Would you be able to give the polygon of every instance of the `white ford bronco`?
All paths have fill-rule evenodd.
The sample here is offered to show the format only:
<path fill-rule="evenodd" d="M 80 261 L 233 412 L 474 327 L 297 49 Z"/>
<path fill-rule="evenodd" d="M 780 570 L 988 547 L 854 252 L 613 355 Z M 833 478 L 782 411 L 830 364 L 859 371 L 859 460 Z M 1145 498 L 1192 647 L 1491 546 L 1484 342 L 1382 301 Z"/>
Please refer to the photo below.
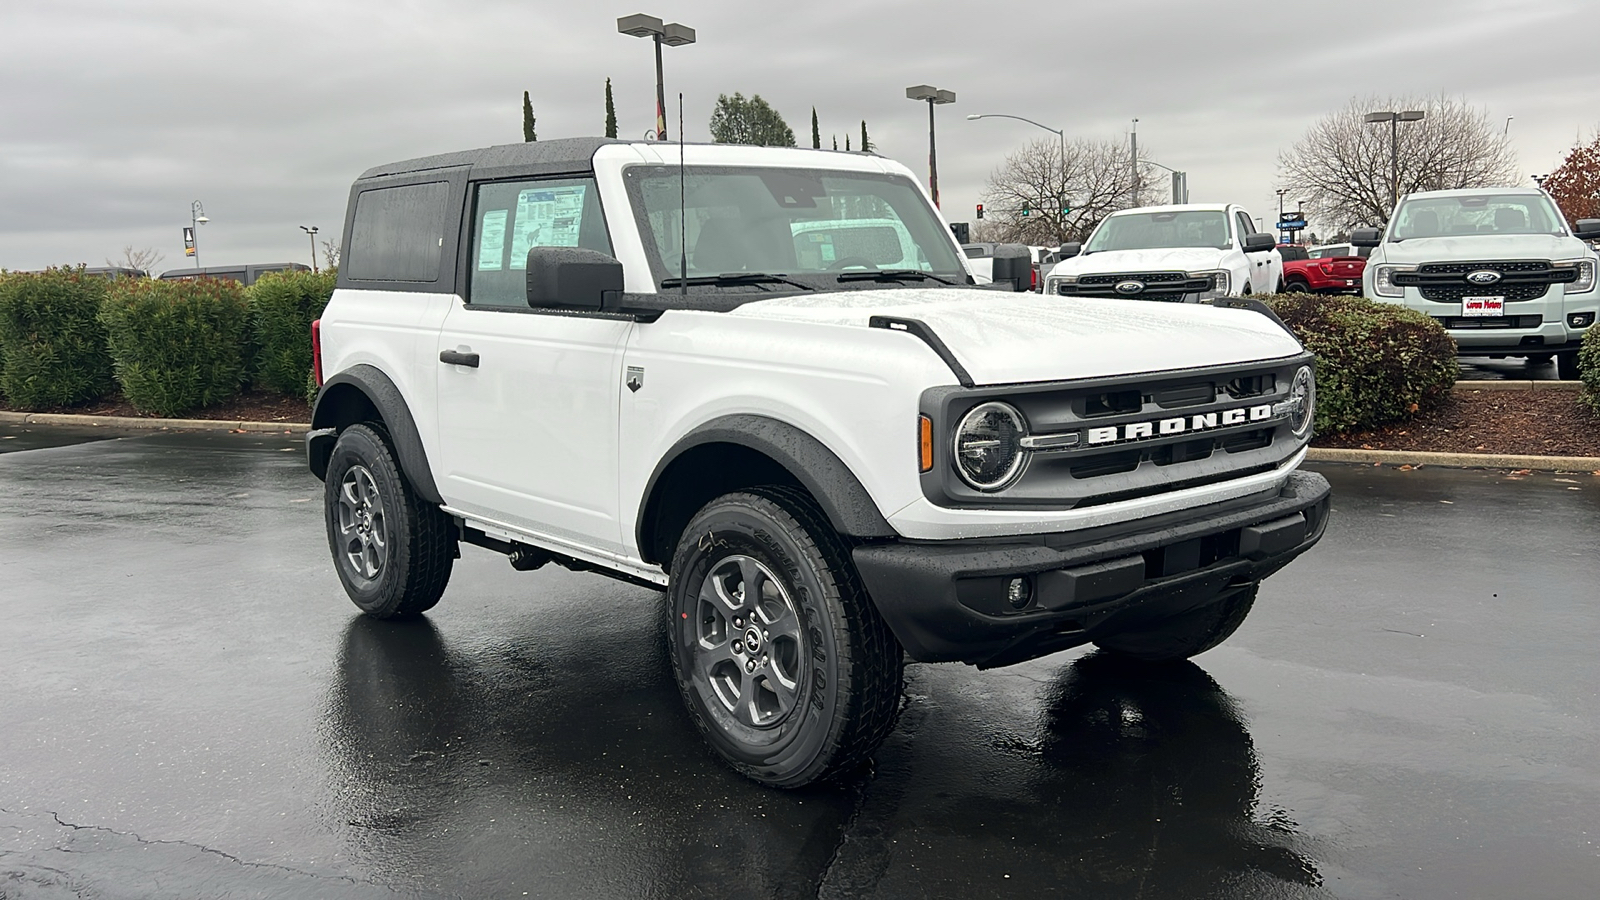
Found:
<path fill-rule="evenodd" d="M 1082 297 L 1117 297 L 1174 302 L 1210 302 L 1215 298 L 1279 292 L 1283 286 L 1282 260 L 1273 235 L 1257 232 L 1248 211 L 1234 204 L 1187 204 L 1126 209 L 1111 214 L 1097 226 L 1086 242 L 1062 244 L 1057 253 L 1059 261 L 1046 279 L 1045 294 Z"/>
<path fill-rule="evenodd" d="M 1364 294 L 1372 300 L 1399 304 L 1434 317 L 1445 327 L 1464 356 L 1522 356 L 1541 364 L 1556 358 L 1561 379 L 1578 378 L 1577 352 L 1582 338 L 1600 313 L 1600 291 L 1596 290 L 1597 254 L 1586 241 L 1600 239 L 1600 220 L 1580 220 L 1572 230 L 1550 197 L 1536 188 L 1505 188 L 1417 192 L 1403 197 L 1387 229 L 1353 229 L 1352 244 L 1372 248 L 1364 274 Z"/>
<path fill-rule="evenodd" d="M 310 470 L 325 482 L 327 533 L 337 574 L 355 604 L 372 617 L 413 617 L 438 603 L 463 542 L 503 553 L 521 571 L 553 563 L 663 590 L 667 641 L 684 702 L 711 746 L 739 771 L 766 784 L 793 788 L 860 764 L 890 731 L 900 700 L 903 658 L 1002 666 L 1087 643 L 1149 661 L 1191 657 L 1228 637 L 1252 608 L 1258 583 L 1320 539 L 1329 513 L 1327 480 L 1297 470 L 1313 427 L 1313 358 L 1272 316 L 1254 310 L 1073 299 L 1024 293 L 1031 267 L 1025 247 L 997 256 L 996 286 L 975 286 L 948 227 L 905 167 L 869 154 L 577 139 L 488 148 L 379 166 L 361 175 L 350 195 L 337 288 L 314 332 L 319 390 L 307 443 Z"/>

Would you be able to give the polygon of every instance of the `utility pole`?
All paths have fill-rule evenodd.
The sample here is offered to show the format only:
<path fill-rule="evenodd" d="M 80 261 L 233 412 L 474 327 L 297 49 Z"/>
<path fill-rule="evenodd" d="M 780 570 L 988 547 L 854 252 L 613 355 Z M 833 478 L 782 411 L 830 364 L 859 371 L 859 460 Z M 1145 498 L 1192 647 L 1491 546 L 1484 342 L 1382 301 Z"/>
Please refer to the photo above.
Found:
<path fill-rule="evenodd" d="M 1130 208 L 1139 206 L 1140 179 L 1139 174 L 1137 144 L 1137 128 L 1138 118 L 1133 118 L 1130 134 L 1130 162 L 1132 193 Z"/>

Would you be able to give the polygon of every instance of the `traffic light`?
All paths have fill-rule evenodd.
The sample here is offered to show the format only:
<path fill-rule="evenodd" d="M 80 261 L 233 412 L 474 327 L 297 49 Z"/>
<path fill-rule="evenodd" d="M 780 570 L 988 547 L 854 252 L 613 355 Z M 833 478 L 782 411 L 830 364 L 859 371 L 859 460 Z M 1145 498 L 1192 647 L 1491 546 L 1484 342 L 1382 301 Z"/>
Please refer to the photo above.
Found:
<path fill-rule="evenodd" d="M 1071 209 L 1070 205 L 1063 204 L 1061 211 L 1062 215 L 1066 216 L 1070 214 Z"/>
<path fill-rule="evenodd" d="M 984 215 L 984 207 L 982 203 L 978 203 L 976 206 L 976 218 L 981 220 Z"/>
<path fill-rule="evenodd" d="M 1022 204 L 1021 215 L 1025 217 L 1030 214 L 1030 209 L 1029 202 L 1025 200 Z"/>

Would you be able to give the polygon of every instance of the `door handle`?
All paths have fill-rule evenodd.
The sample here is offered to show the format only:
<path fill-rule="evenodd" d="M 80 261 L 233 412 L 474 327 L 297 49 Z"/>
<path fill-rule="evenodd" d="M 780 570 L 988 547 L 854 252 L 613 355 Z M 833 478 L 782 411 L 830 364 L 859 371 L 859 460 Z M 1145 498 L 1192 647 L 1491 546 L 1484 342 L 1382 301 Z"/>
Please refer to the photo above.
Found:
<path fill-rule="evenodd" d="M 444 350 L 439 353 L 439 359 L 441 363 L 476 368 L 480 365 L 480 354 L 473 352 L 462 352 L 454 350 Z"/>

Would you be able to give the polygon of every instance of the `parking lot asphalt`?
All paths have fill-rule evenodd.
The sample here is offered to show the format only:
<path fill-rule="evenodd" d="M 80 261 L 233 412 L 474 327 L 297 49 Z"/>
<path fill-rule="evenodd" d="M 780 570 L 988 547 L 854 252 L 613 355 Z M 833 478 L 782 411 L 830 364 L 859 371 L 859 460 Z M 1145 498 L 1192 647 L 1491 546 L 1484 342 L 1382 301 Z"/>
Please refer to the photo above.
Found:
<path fill-rule="evenodd" d="M 1458 360 L 1461 380 L 1560 380 L 1555 362 L 1535 365 L 1528 363 L 1525 359 L 1517 358 L 1491 359 L 1487 357 L 1463 357 Z"/>
<path fill-rule="evenodd" d="M 358 617 L 335 580 L 321 526 L 320 485 L 305 473 L 299 441 L 279 435 L 26 435 L 1 431 L 0 504 L 0 897 L 890 897 L 1592 897 L 1600 883 L 1600 561 L 1596 541 L 1600 477 L 1322 466 L 1335 487 L 1334 516 L 1323 544 L 1266 583 L 1252 616 L 1231 641 L 1188 664 L 1136 670 L 1083 650 L 987 673 L 955 665 L 910 665 L 903 716 L 871 767 L 845 784 L 787 794 L 753 786 L 712 760 L 683 713 L 655 632 L 657 593 L 563 570 L 517 573 L 499 556 L 467 547 L 442 604 L 418 623 L 386 624 Z"/>

